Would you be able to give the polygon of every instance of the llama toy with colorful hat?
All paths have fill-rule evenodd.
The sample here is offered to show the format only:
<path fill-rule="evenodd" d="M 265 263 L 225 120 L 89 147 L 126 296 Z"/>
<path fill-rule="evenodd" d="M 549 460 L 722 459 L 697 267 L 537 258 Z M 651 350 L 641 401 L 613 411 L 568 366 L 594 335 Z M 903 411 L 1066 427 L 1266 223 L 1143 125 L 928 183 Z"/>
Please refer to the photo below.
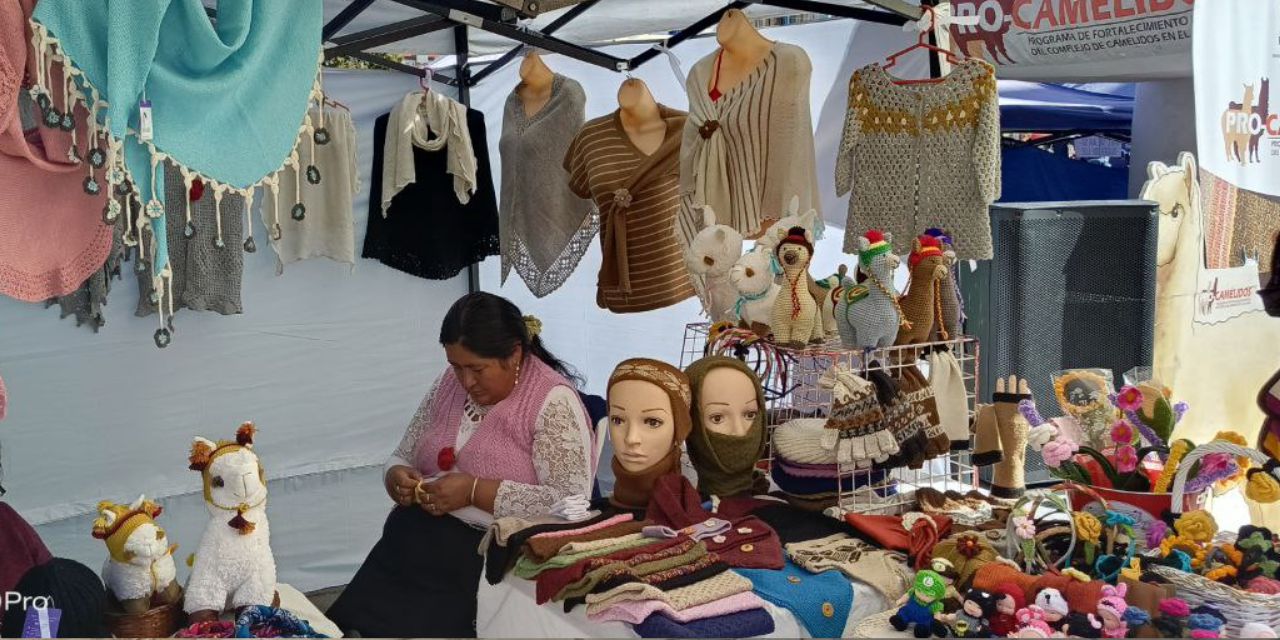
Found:
<path fill-rule="evenodd" d="M 126 613 L 143 613 L 155 606 L 175 603 L 182 597 L 182 590 L 176 579 L 176 570 L 172 555 L 178 545 L 169 543 L 165 530 L 157 525 L 154 519 L 162 513 L 161 506 L 141 496 L 128 506 L 104 500 L 98 504 L 99 517 L 93 522 L 92 536 L 105 542 L 109 555 L 102 572 L 103 579 L 108 590 Z"/>
<path fill-rule="evenodd" d="M 913 249 L 908 258 L 911 278 L 909 288 L 900 300 L 901 309 L 907 323 L 897 334 L 896 345 L 921 344 L 935 339 L 946 340 L 951 337 L 945 328 L 942 291 L 950 275 L 950 261 L 944 252 L 939 238 L 922 234 L 913 242 Z"/>
<path fill-rule="evenodd" d="M 189 468 L 201 473 L 204 500 L 211 516 L 192 564 L 192 573 L 188 582 L 185 609 L 194 623 L 211 620 L 226 609 L 239 609 L 255 605 L 277 606 L 276 567 L 270 544 L 270 532 L 266 514 L 267 488 L 264 470 L 252 446 L 256 428 L 247 421 L 236 431 L 236 440 L 215 442 L 201 437 L 195 438 L 190 453 Z"/>
<path fill-rule="evenodd" d="M 847 348 L 882 348 L 894 345 L 901 327 L 908 327 L 898 302 L 898 293 L 894 287 L 893 274 L 902 260 L 892 252 L 892 236 L 871 229 L 859 240 L 858 267 L 861 283 L 841 286 L 831 293 L 835 304 L 835 317 L 842 344 Z"/>

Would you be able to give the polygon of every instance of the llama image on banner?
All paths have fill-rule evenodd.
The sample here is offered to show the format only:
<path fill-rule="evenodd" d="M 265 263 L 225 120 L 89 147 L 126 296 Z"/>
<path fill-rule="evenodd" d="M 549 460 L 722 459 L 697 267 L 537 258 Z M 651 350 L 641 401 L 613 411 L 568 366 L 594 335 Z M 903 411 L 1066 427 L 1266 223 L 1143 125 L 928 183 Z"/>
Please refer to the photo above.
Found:
<path fill-rule="evenodd" d="M 1253 84 L 1245 84 L 1243 88 L 1243 98 L 1241 102 L 1229 102 L 1221 117 L 1221 123 L 1226 155 L 1228 162 L 1236 162 L 1240 164 L 1247 164 L 1249 155 L 1248 149 L 1252 135 L 1250 124 L 1253 115 L 1255 96 L 1255 88 Z"/>

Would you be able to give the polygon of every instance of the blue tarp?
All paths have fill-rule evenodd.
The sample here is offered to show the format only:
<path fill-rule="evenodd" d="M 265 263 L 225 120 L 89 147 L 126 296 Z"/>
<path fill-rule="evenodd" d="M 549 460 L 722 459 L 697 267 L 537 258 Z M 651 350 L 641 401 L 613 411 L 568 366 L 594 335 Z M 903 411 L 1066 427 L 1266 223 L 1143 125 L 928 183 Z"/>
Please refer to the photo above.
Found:
<path fill-rule="evenodd" d="M 1002 195 L 1000 202 L 1033 202 L 1125 199 L 1128 191 L 1128 168 L 1106 167 L 1068 158 L 1062 153 L 1050 153 L 1034 146 L 1016 148 L 1005 148 L 1002 157 Z"/>
<path fill-rule="evenodd" d="M 1002 129 L 1006 132 L 1054 132 L 1083 130 L 1095 132 L 1129 133 L 1132 124 L 1134 95 L 1132 84 L 1101 83 L 1070 85 L 1059 85 L 1000 79 L 998 85 Z"/>

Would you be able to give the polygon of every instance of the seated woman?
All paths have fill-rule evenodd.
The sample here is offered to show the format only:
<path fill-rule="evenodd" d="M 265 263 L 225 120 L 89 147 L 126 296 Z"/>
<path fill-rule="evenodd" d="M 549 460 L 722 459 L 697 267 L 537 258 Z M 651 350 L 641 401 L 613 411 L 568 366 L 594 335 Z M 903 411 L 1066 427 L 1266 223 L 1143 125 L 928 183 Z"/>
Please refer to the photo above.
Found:
<path fill-rule="evenodd" d="M 382 537 L 328 615 L 341 628 L 368 637 L 474 637 L 478 583 L 484 559 L 476 551 L 484 529 L 495 517 L 533 517 L 547 513 L 557 501 L 572 494 L 590 496 L 593 476 L 593 438 L 587 416 L 574 386 L 575 375 L 543 347 L 536 319 L 522 317 L 518 307 L 501 297 L 479 291 L 457 300 L 444 318 L 439 337 L 451 366 L 435 381 L 387 465 L 383 483 L 396 506 L 385 522 Z"/>

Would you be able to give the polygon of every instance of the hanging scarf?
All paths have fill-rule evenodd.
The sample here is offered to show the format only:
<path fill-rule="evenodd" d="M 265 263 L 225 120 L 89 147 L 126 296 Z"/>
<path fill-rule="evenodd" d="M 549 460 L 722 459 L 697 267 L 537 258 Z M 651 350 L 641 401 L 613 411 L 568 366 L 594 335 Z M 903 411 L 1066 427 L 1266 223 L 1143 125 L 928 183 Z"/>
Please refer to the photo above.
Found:
<path fill-rule="evenodd" d="M 86 122 L 87 112 L 81 107 L 72 109 L 71 127 L 40 125 L 29 133 L 24 131 L 19 111 L 24 74 L 33 79 L 43 76 L 53 88 L 52 99 L 62 106 L 68 101 L 62 63 L 30 55 L 31 35 L 27 25 L 36 0 L 10 0 L 0 4 L 0 293 L 28 302 L 44 301 L 73 293 L 104 265 L 112 246 L 112 230 L 102 222 L 106 189 L 92 193 L 92 184 L 102 184 L 104 172 L 90 163 L 73 160 L 68 154 L 74 148 L 77 157 L 86 158 L 90 148 L 101 143 Z"/>
<path fill-rule="evenodd" d="M 383 165 L 382 214 L 385 219 L 394 196 L 415 180 L 414 146 L 432 152 L 447 148 L 447 172 L 453 176 L 454 190 L 459 202 L 465 206 L 475 191 L 477 162 L 466 120 L 467 110 L 464 105 L 437 92 L 419 92 L 408 93 L 391 112 L 387 127 Z"/>
<path fill-rule="evenodd" d="M 732 496 L 752 490 L 755 477 L 754 470 L 766 447 L 765 412 L 766 405 L 763 391 L 755 374 L 743 361 L 728 356 L 708 356 L 694 362 L 684 371 L 690 380 L 692 395 L 692 429 L 688 445 L 689 455 L 697 474 L 698 491 L 709 495 Z M 700 399 L 704 382 L 712 370 L 727 367 L 742 372 L 751 380 L 755 390 L 758 413 L 749 431 L 744 436 L 734 436 L 713 432 L 703 423 Z"/>
<path fill-rule="evenodd" d="M 322 4 L 308 0 L 219 0 L 216 22 L 211 26 L 202 0 L 41 0 L 32 17 L 32 42 L 40 70 L 46 61 L 60 55 L 72 66 L 72 87 L 95 117 L 90 126 L 101 126 L 109 135 L 106 186 L 126 185 L 124 198 L 131 190 L 144 205 L 137 232 L 128 234 L 126 242 L 144 242 L 143 255 L 150 264 L 161 304 L 167 303 L 164 284 L 170 274 L 164 214 L 162 160 L 171 159 L 182 167 L 185 180 L 198 173 L 217 193 L 232 189 L 245 194 L 288 162 L 300 173 L 303 163 L 294 147 L 299 133 L 314 128 L 306 114 L 309 104 L 320 100 L 318 81 Z M 60 93 L 47 74 L 35 75 L 37 100 L 55 97 Z M 140 104 L 145 98 L 151 105 L 153 138 L 143 142 Z M 163 312 L 156 344 L 168 341 Z M 306 169 L 311 183 L 320 181 L 313 164 Z M 148 247 L 141 232 L 149 228 L 153 239 Z M 327 140 L 316 130 L 316 144 Z"/>

